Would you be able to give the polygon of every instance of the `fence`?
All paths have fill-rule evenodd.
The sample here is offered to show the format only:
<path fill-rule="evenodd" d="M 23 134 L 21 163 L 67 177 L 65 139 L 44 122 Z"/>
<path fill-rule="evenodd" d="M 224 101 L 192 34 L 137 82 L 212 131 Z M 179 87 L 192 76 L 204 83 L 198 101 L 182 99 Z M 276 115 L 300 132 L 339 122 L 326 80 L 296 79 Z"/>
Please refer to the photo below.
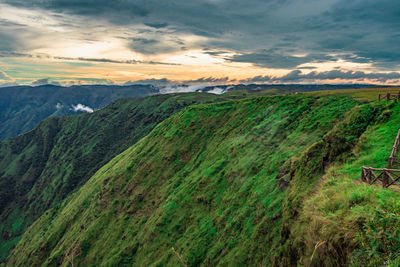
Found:
<path fill-rule="evenodd" d="M 383 187 L 388 187 L 392 185 L 396 185 L 400 186 L 399 179 L 400 181 L 400 170 L 396 169 L 384 169 L 386 168 L 381 169 L 377 168 L 366 167 L 362 166 L 362 172 L 361 177 L 362 181 L 369 183 L 371 185 L 375 183 L 380 182 L 381 183 Z"/>
<path fill-rule="evenodd" d="M 400 141 L 400 130 L 399 128 L 398 134 L 396 138 L 395 142 L 392 149 L 392 152 L 389 158 L 388 168 L 392 168 L 394 164 L 395 165 L 399 165 L 400 164 L 400 160 L 396 158 L 397 152 L 398 152 L 398 148 Z"/>
<path fill-rule="evenodd" d="M 379 169 L 379 168 L 366 167 L 362 166 L 361 177 L 362 181 L 366 182 L 372 185 L 377 182 L 381 183 L 383 187 L 388 187 L 392 185 L 400 186 L 399 180 L 400 180 L 400 169 L 393 169 L 393 167 L 400 167 L 400 159 L 397 157 L 398 149 L 400 142 L 400 129 L 399 129 L 395 142 L 392 148 L 392 151 L 389 157 L 388 168 Z M 387 93 L 385 94 L 379 94 L 378 100 L 386 100 L 390 101 L 391 100 L 400 101 L 400 91 L 396 94 Z"/>
<path fill-rule="evenodd" d="M 379 94 L 378 99 L 379 100 L 385 100 L 389 101 L 391 100 L 400 101 L 400 91 L 396 94 L 387 93 L 385 94 Z"/>
<path fill-rule="evenodd" d="M 394 185 L 400 186 L 399 180 L 400 180 L 400 169 L 394 169 L 392 168 L 400 166 L 400 161 L 398 157 L 397 158 L 398 149 L 400 142 L 400 128 L 399 130 L 396 139 L 392 148 L 392 151 L 389 157 L 388 168 L 381 168 L 383 169 L 368 167 L 362 167 L 361 176 L 361 180 L 368 183 L 372 185 L 377 182 L 381 183 L 383 187 L 388 187 Z"/>

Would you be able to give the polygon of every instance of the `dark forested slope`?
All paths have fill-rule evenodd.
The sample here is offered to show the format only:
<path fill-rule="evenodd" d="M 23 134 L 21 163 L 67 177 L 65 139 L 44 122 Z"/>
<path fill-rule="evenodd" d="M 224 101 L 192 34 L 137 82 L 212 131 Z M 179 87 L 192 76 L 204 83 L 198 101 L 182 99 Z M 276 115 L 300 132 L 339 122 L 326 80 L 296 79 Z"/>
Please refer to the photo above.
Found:
<path fill-rule="evenodd" d="M 117 86 L 94 85 L 88 86 L 78 86 L 64 87 L 52 85 L 44 85 L 35 87 L 27 86 L 4 87 L 0 89 L 0 140 L 4 140 L 19 135 L 32 129 L 38 123 L 44 119 L 52 115 L 59 116 L 81 112 L 83 111 L 75 108 L 80 104 L 91 109 L 98 109 L 118 99 L 132 97 L 142 97 L 154 94 L 159 92 L 155 88 L 149 85 Z"/>

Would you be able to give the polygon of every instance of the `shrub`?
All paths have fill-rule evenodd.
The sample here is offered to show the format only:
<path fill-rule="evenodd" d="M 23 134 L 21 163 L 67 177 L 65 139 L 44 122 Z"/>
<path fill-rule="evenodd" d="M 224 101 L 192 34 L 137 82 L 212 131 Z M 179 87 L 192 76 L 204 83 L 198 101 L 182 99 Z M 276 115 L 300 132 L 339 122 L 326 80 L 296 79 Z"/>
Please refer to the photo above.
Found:
<path fill-rule="evenodd" d="M 381 266 L 388 262 L 393 261 L 400 257 L 400 214 L 396 213 L 392 213 L 382 210 L 377 210 L 374 215 L 365 222 L 363 226 L 363 231 L 356 236 L 356 240 L 361 248 L 355 251 L 352 256 L 352 262 L 357 265 L 366 266 Z"/>

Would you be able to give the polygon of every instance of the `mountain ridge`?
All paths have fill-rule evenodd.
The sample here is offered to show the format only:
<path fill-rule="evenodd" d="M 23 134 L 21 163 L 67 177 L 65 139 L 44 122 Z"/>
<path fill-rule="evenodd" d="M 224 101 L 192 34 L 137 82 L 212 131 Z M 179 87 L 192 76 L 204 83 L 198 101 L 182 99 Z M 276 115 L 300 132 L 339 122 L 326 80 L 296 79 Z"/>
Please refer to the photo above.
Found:
<path fill-rule="evenodd" d="M 192 87 L 189 85 L 161 85 L 157 86 L 149 84 L 111 85 L 74 85 L 69 87 L 50 84 L 36 86 L 22 86 L 0 87 L 0 141 L 19 135 L 33 129 L 35 125 L 44 119 L 51 116 L 62 116 L 96 110 L 118 99 L 133 97 L 142 97 L 155 94 L 176 93 L 183 91 L 214 93 L 218 94 L 236 91 L 273 91 L 285 94 L 297 92 L 324 90 L 333 90 L 355 88 L 375 88 L 380 86 L 371 85 L 347 84 L 349 85 L 309 84 L 245 84 L 223 85 L 200 85 Z"/>
<path fill-rule="evenodd" d="M 48 211 L 30 227 L 9 258 L 9 264 L 57 265 L 66 266 L 70 264 L 139 265 L 178 265 L 180 261 L 172 251 L 172 247 L 188 266 L 237 264 L 294 266 L 300 262 L 308 264 L 312 252 L 309 248 L 315 239 L 300 243 L 298 233 L 305 237 L 313 232 L 302 219 L 303 201 L 308 204 L 320 180 L 330 166 L 342 166 L 372 134 L 376 133 L 377 125 L 393 124 L 397 119 L 390 115 L 400 107 L 385 103 L 361 104 L 347 97 L 282 96 L 282 97 L 257 98 L 188 107 L 159 124 L 146 137 L 116 157 L 101 169 L 77 192 L 61 205 Z M 337 243 L 348 228 L 330 233 L 331 242 L 312 260 L 318 266 L 351 261 L 351 252 L 359 246 L 348 236 L 344 243 Z M 364 194 L 390 191 L 357 185 Z M 328 253 L 336 249 L 345 254 L 342 259 Z M 360 208 L 369 200 L 363 198 L 352 204 Z M 357 210 L 346 208 L 358 217 Z M 351 179 L 345 178 L 347 184 L 352 184 Z M 351 221 L 353 228 L 359 224 Z"/>
<path fill-rule="evenodd" d="M 53 85 L 33 86 L 0 87 L 0 140 L 4 140 L 19 135 L 32 129 L 38 123 L 44 119 L 51 116 L 62 116 L 82 112 L 86 112 L 78 107 L 79 103 L 84 108 L 91 110 L 98 109 L 120 98 L 135 97 L 142 97 L 158 93 L 158 91 L 152 86 L 147 85 L 117 86 L 102 86 L 98 85 L 86 86 L 77 86 L 65 87 Z"/>
<path fill-rule="evenodd" d="M 6 255 L 10 246 L 16 243 L 26 227 L 46 210 L 60 202 L 77 188 L 84 184 L 88 178 L 103 165 L 148 133 L 155 125 L 182 108 L 196 103 L 222 101 L 226 98 L 210 94 L 188 93 L 182 94 L 157 95 L 144 98 L 128 99 L 119 100 L 98 111 L 88 114 L 73 115 L 62 117 L 51 117 L 40 123 L 34 130 L 5 142 L 0 143 L 0 219 L 2 223 L 0 229 L 2 245 L 0 251 L 2 256 Z"/>

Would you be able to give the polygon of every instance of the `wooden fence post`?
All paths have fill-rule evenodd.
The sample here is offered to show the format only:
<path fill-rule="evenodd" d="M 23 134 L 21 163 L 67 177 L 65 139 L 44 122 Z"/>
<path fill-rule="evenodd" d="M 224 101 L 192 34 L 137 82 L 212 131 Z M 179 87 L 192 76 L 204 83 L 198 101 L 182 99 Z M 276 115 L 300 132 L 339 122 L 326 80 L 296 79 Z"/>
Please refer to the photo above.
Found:
<path fill-rule="evenodd" d="M 369 166 L 367 175 L 368 179 L 368 183 L 371 184 L 372 178 L 372 172 L 370 167 Z"/>
<path fill-rule="evenodd" d="M 366 181 L 364 173 L 364 166 L 362 168 L 361 175 L 361 179 L 364 183 Z"/>
<path fill-rule="evenodd" d="M 387 172 L 387 170 L 383 170 L 382 183 L 382 187 L 385 187 L 383 188 L 387 187 L 388 183 L 388 177 L 389 179 Z"/>

